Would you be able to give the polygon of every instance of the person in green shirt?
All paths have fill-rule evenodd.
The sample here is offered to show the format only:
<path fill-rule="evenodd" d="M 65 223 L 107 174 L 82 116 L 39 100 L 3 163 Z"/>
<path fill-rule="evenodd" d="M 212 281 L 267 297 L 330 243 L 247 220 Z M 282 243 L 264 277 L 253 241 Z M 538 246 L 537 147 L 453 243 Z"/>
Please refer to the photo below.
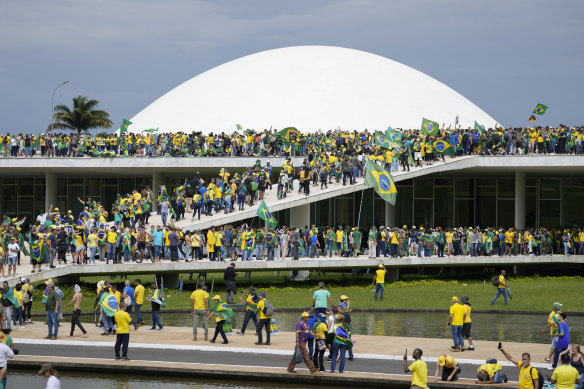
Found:
<path fill-rule="evenodd" d="M 47 287 L 47 296 L 46 300 L 47 308 L 47 313 L 48 335 L 44 338 L 53 340 L 57 338 L 58 334 L 59 322 L 59 318 L 60 298 L 58 294 L 55 290 L 55 286 L 53 283 L 49 283 Z"/>
<path fill-rule="evenodd" d="M 358 257 L 360 249 L 361 243 L 362 235 L 357 226 L 356 228 L 352 228 L 351 233 L 353 243 L 352 243 L 354 255 L 354 257 Z"/>

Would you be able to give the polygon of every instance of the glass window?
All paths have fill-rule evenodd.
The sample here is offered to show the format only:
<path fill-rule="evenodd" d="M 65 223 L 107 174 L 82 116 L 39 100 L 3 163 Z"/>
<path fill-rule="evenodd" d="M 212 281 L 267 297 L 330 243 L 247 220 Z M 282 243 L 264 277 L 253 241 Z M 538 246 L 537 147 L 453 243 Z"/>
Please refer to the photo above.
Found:
<path fill-rule="evenodd" d="M 335 225 L 353 225 L 353 195 L 351 194 L 339 196 L 335 198 Z"/>
<path fill-rule="evenodd" d="M 35 178 L 35 185 L 45 185 L 45 178 L 37 178 L 39 177 Z"/>
<path fill-rule="evenodd" d="M 414 198 L 427 198 L 431 199 L 433 196 L 433 179 L 416 179 L 414 183 Z"/>
<path fill-rule="evenodd" d="M 526 178 L 526 186 L 537 186 L 537 178 L 528 178 L 530 177 Z"/>
<path fill-rule="evenodd" d="M 496 178 L 477 178 L 477 186 L 496 186 Z"/>
<path fill-rule="evenodd" d="M 397 187 L 396 212 L 396 218 L 399 225 L 404 225 L 411 226 L 413 219 L 412 220 L 413 213 L 412 204 L 413 188 L 410 186 L 401 186 L 401 183 L 397 183 Z"/>
<path fill-rule="evenodd" d="M 497 225 L 496 220 L 496 187 L 492 186 L 488 187 L 477 187 L 477 195 L 476 202 L 477 200 L 476 211 L 476 225 L 483 227 L 493 227 Z"/>
<path fill-rule="evenodd" d="M 124 178 L 119 181 L 119 192 L 123 195 L 127 194 L 128 193 L 132 193 L 133 190 L 136 189 L 135 180 L 135 178 Z M 174 188 L 175 187 L 170 187 L 166 186 L 170 194 Z"/>
<path fill-rule="evenodd" d="M 368 189 L 361 192 L 355 192 L 354 199 L 354 215 L 355 225 L 359 224 L 360 226 L 364 226 L 373 224 L 373 212 L 378 213 L 376 208 L 374 212 L 374 192 L 373 189 Z M 381 213 L 383 221 L 384 219 L 385 211 Z M 363 201 L 361 206 L 361 193 L 363 196 Z M 359 220 L 359 215 L 360 209 L 361 207 L 361 214 Z M 381 200 L 376 194 L 375 193 L 375 197 L 377 197 Z M 378 206 L 376 201 L 375 206 Z"/>
<path fill-rule="evenodd" d="M 563 186 L 584 186 L 584 179 L 582 178 L 564 178 L 563 181 Z"/>
<path fill-rule="evenodd" d="M 104 178 L 102 179 L 103 185 L 112 185 L 117 186 L 118 184 L 118 178 Z"/>
<path fill-rule="evenodd" d="M 497 217 L 497 225 L 506 228 L 513 227 L 515 224 L 515 209 L 514 211 L 515 201 L 513 200 L 498 200 Z"/>
<path fill-rule="evenodd" d="M 560 225 L 560 200 L 540 200 L 539 210 L 540 212 L 540 218 L 539 225 L 543 227 L 550 228 L 554 228 Z"/>
<path fill-rule="evenodd" d="M 455 227 L 474 226 L 474 200 L 470 199 L 465 200 L 461 200 L 457 199 L 455 202 Z"/>
<path fill-rule="evenodd" d="M 537 227 L 537 197 L 536 199 L 537 191 L 537 187 L 526 187 L 526 219 L 525 224 L 527 228 L 533 227 Z"/>
<path fill-rule="evenodd" d="M 17 183 L 17 179 L 13 178 L 3 178 L 3 184 L 6 185 L 16 185 Z"/>
<path fill-rule="evenodd" d="M 58 178 L 57 181 L 57 196 L 67 196 L 67 186 L 68 182 L 67 178 Z"/>
<path fill-rule="evenodd" d="M 376 226 L 385 225 L 386 222 L 385 217 L 385 212 L 386 202 L 380 197 L 372 189 L 371 191 L 374 197 L 374 202 L 372 212 L 368 212 L 372 214 L 372 221 Z M 363 219 L 364 213 L 363 211 L 361 216 Z M 392 206 L 389 203 L 388 206 Z"/>
<path fill-rule="evenodd" d="M 17 189 L 16 185 L 8 185 L 4 184 L 2 187 L 2 197 L 1 195 L 3 213 L 11 217 L 17 217 Z"/>
<path fill-rule="evenodd" d="M 95 197 L 99 197 L 101 194 L 100 187 L 101 189 L 100 183 L 100 179 L 98 178 L 86 178 L 85 181 L 85 193 L 86 197 L 91 197 L 92 199 Z"/>
<path fill-rule="evenodd" d="M 19 192 L 19 196 L 33 197 L 34 180 L 33 178 L 19 178 L 18 181 Z"/>
<path fill-rule="evenodd" d="M 562 205 L 563 225 L 568 226 L 584 226 L 584 209 L 581 204 L 584 204 L 584 191 L 578 187 L 564 187 L 562 194 L 563 198 Z"/>
<path fill-rule="evenodd" d="M 501 198 L 514 198 L 515 192 L 514 194 L 515 188 L 515 182 L 514 178 L 499 178 L 498 181 L 498 197 Z"/>
<path fill-rule="evenodd" d="M 545 179 L 541 178 L 540 181 L 540 199 L 560 199 L 560 183 L 561 185 L 560 179 Z"/>
<path fill-rule="evenodd" d="M 438 178 L 434 180 L 434 185 L 437 186 L 453 186 L 454 184 L 453 179 L 440 179 Z"/>
<path fill-rule="evenodd" d="M 474 198 L 474 180 L 470 178 L 455 179 L 455 191 L 456 198 Z"/>
<path fill-rule="evenodd" d="M 428 227 L 433 226 L 433 199 L 414 199 L 414 225 L 418 226 L 422 225 Z"/>
<path fill-rule="evenodd" d="M 434 222 L 434 226 L 453 227 L 453 209 L 454 203 L 453 201 L 454 191 L 452 187 L 435 187 Z"/>
<path fill-rule="evenodd" d="M 35 186 L 35 190 L 34 197 L 36 201 L 43 201 L 44 203 L 46 188 L 44 184 L 36 184 Z"/>

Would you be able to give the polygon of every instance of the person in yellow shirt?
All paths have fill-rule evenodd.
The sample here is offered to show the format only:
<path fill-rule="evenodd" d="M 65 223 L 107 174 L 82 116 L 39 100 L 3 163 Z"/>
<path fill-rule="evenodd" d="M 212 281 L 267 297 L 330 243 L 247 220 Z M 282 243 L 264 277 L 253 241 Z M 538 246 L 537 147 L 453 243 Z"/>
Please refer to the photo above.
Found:
<path fill-rule="evenodd" d="M 509 228 L 509 229 L 505 234 L 505 255 L 511 255 L 512 253 L 514 235 L 513 228 Z"/>
<path fill-rule="evenodd" d="M 438 359 L 438 363 L 437 363 L 433 382 L 437 382 L 438 375 L 440 367 L 443 367 L 442 374 L 442 381 L 454 381 L 458 379 L 458 375 L 461 371 L 460 367 L 456 361 L 452 356 L 445 354 L 441 354 Z"/>
<path fill-rule="evenodd" d="M 194 319 L 193 330 L 193 340 L 197 342 L 197 333 L 198 321 L 201 320 L 203 325 L 204 331 L 204 340 L 207 341 L 208 339 L 208 323 L 206 317 L 209 313 L 209 295 L 204 284 L 200 281 L 196 290 L 192 292 L 191 297 L 191 315 Z"/>
<path fill-rule="evenodd" d="M 107 255 L 106 264 L 108 264 L 110 260 L 114 263 L 116 263 L 116 247 L 118 235 L 116 231 L 116 227 L 112 226 L 109 231 L 108 229 L 107 236 L 107 251 L 108 251 Z"/>
<path fill-rule="evenodd" d="M 135 282 L 134 295 L 134 307 L 136 315 L 137 322 L 140 326 L 144 325 L 143 316 L 142 318 L 141 309 L 143 302 L 144 304 L 144 299 L 145 289 L 143 285 L 141 285 L 141 280 L 136 278 Z"/>
<path fill-rule="evenodd" d="M 271 315 L 267 315 L 265 311 L 266 311 L 266 301 L 267 303 L 266 294 L 262 291 L 259 295 L 259 301 L 257 305 L 257 309 L 260 313 L 260 318 L 259 323 L 256 329 L 258 340 L 255 344 L 260 346 L 262 343 L 262 328 L 265 328 L 266 332 L 266 341 L 265 345 L 271 345 L 270 340 L 271 332 L 270 334 Z M 271 305 L 271 303 L 268 304 Z"/>
<path fill-rule="evenodd" d="M 421 359 L 423 352 L 420 348 L 415 348 L 412 354 L 414 361 L 408 368 L 407 363 L 407 354 L 404 354 L 403 358 L 404 364 L 404 373 L 412 372 L 411 388 L 419 388 L 426 389 L 427 387 L 428 375 L 427 364 L 423 361 Z"/>
<path fill-rule="evenodd" d="M 464 307 L 458 302 L 458 297 L 452 296 L 452 304 L 450 308 L 449 320 L 447 324 L 451 326 L 452 339 L 454 344 L 451 348 L 455 352 L 464 350 L 464 342 L 462 332 L 463 323 L 466 316 L 466 312 Z"/>
<path fill-rule="evenodd" d="M 207 233 L 207 243 L 209 260 L 211 261 L 215 261 L 215 251 L 216 237 L 215 228 L 211 227 L 209 231 Z"/>
<path fill-rule="evenodd" d="M 114 314 L 114 318 L 116 323 L 117 328 L 116 337 L 116 342 L 114 348 L 115 353 L 115 357 L 117 360 L 121 359 L 128 360 L 127 354 L 128 350 L 129 341 L 130 333 L 129 335 L 130 329 L 129 325 L 132 320 L 130 316 L 126 311 L 126 304 L 122 302 L 119 305 L 119 310 Z M 122 352 L 121 358 L 120 356 L 120 347 Z"/>
<path fill-rule="evenodd" d="M 500 350 L 506 358 L 520 369 L 518 389 L 528 389 L 539 388 L 539 377 L 537 369 L 530 365 L 530 354 L 526 352 L 522 354 L 522 361 L 517 361 L 512 357 L 501 347 Z"/>
<path fill-rule="evenodd" d="M 547 326 L 541 331 L 544 332 L 549 329 L 551 338 L 551 348 L 547 358 L 544 359 L 544 362 L 550 362 L 553 355 L 558 338 L 559 320 L 559 314 L 563 306 L 560 302 L 555 302 L 553 305 L 553 311 L 548 315 Z"/>
<path fill-rule="evenodd" d="M 500 275 L 498 277 L 499 285 L 498 283 L 497 289 L 497 293 L 494 299 L 492 300 L 491 305 L 494 305 L 495 302 L 500 295 L 504 296 L 505 305 L 508 305 L 506 289 L 509 285 L 509 284 L 505 279 L 506 271 L 502 270 Z"/>
<path fill-rule="evenodd" d="M 380 301 L 383 301 L 384 287 L 384 281 L 387 271 L 383 264 L 380 264 L 378 270 L 376 270 L 375 275 L 374 274 L 372 285 L 375 285 L 374 301 L 378 301 L 377 300 L 378 293 L 379 291 Z"/>
<path fill-rule="evenodd" d="M 561 365 L 555 368 L 551 378 L 551 383 L 554 384 L 556 389 L 567 389 L 576 388 L 575 384 L 579 384 L 581 383 L 579 374 L 577 369 L 570 365 L 571 359 L 570 354 L 565 353 L 560 356 Z"/>
<path fill-rule="evenodd" d="M 502 366 L 493 358 L 486 359 L 486 363 L 481 365 L 477 370 L 477 378 L 479 379 L 474 382 L 480 384 L 494 384 L 506 382 L 507 378 L 502 371 Z"/>
<path fill-rule="evenodd" d="M 474 347 L 471 334 L 471 328 L 472 324 L 471 315 L 471 305 L 469 302 L 469 296 L 461 296 L 461 302 L 465 310 L 465 315 L 463 321 L 462 336 L 466 338 L 469 344 L 468 351 L 475 351 Z"/>

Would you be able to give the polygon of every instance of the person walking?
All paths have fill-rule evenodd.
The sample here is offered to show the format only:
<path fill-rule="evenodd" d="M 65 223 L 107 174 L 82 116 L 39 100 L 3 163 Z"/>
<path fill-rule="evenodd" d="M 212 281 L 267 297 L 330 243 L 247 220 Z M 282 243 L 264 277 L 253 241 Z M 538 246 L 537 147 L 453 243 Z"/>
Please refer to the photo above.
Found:
<path fill-rule="evenodd" d="M 441 354 L 438 359 L 437 363 L 433 382 L 437 382 L 437 379 L 440 367 L 443 367 L 442 372 L 442 381 L 453 381 L 457 380 L 459 375 L 461 371 L 460 367 L 456 361 L 452 356 L 445 354 Z"/>
<path fill-rule="evenodd" d="M 351 337 L 351 328 L 345 321 L 345 316 L 339 313 L 335 316 L 337 323 L 333 326 L 333 332 L 334 336 L 333 345 L 331 367 L 331 373 L 335 372 L 338 355 L 340 357 L 339 372 L 343 374 L 345 362 L 345 356 L 347 349 L 351 349 L 353 344 Z"/>
<path fill-rule="evenodd" d="M 454 344 L 451 348 L 453 352 L 464 351 L 464 342 L 462 334 L 462 330 L 464 319 L 466 316 L 465 308 L 458 303 L 458 297 L 454 296 L 452 298 L 452 304 L 450 308 L 450 311 L 448 323 L 451 327 L 452 338 Z"/>
<path fill-rule="evenodd" d="M 130 335 L 130 328 L 129 326 L 132 321 L 132 319 L 126 311 L 127 305 L 122 301 L 119 305 L 119 309 L 114 315 L 115 322 L 117 327 L 116 338 L 116 342 L 114 347 L 115 355 L 116 360 L 122 359 L 123 360 L 128 360 L 127 354 Z M 120 347 L 122 354 L 120 358 Z"/>
<path fill-rule="evenodd" d="M 503 349 L 503 347 L 498 348 L 508 360 L 515 365 L 520 369 L 519 378 L 519 389 L 539 389 L 539 380 L 544 378 L 543 377 L 539 377 L 537 369 L 530 365 L 531 359 L 530 354 L 526 352 L 522 353 L 522 358 L 520 362 L 516 360 Z"/>
<path fill-rule="evenodd" d="M 224 280 L 226 284 L 226 300 L 227 304 L 233 304 L 233 298 L 237 293 L 237 289 L 235 281 L 235 277 L 241 273 L 235 271 L 235 263 L 231 262 L 224 272 Z"/>
<path fill-rule="evenodd" d="M 144 325 L 144 321 L 141 312 L 141 308 L 143 304 L 144 300 L 145 290 L 144 286 L 141 283 L 141 279 L 135 279 L 134 282 L 135 286 L 134 291 L 134 302 L 137 324 L 140 326 Z"/>
<path fill-rule="evenodd" d="M 303 359 L 309 370 L 313 374 L 317 372 L 318 370 L 311 359 L 310 359 L 307 347 L 307 342 L 310 329 L 308 324 L 308 320 L 311 315 L 307 312 L 303 312 L 301 320 L 297 323 L 296 328 L 296 347 L 298 347 L 302 353 Z M 293 357 L 289 363 L 287 370 L 292 373 L 294 370 L 296 364 Z"/>
<path fill-rule="evenodd" d="M 315 339 L 315 344 L 313 356 L 312 361 L 316 368 L 318 368 L 320 372 L 325 372 L 324 363 L 324 354 L 327 348 L 326 341 L 326 335 L 328 331 L 328 327 L 326 323 L 326 315 L 322 313 L 318 313 L 316 316 L 317 320 L 310 331 L 310 333 Z"/>
<path fill-rule="evenodd" d="M 505 305 L 508 305 L 507 296 L 507 289 L 506 289 L 509 285 L 505 278 L 506 274 L 506 270 L 501 270 L 501 272 L 498 278 L 497 293 L 493 300 L 492 299 L 491 305 L 493 305 L 500 295 L 503 295 L 505 303 Z"/>
<path fill-rule="evenodd" d="M 407 363 L 407 352 L 403 357 L 404 364 L 403 365 L 404 369 L 404 373 L 412 372 L 411 388 L 419 388 L 426 389 L 428 380 L 428 372 L 427 365 L 421 358 L 423 354 L 422 350 L 418 348 L 415 348 L 412 354 L 414 361 L 408 368 Z"/>
<path fill-rule="evenodd" d="M 192 292 L 191 297 L 191 315 L 194 319 L 193 326 L 193 341 L 197 341 L 198 323 L 199 319 L 201 321 L 203 326 L 204 332 L 204 340 L 207 341 L 208 339 L 208 323 L 206 317 L 209 313 L 209 295 L 203 283 L 199 282 L 196 290 Z"/>
<path fill-rule="evenodd" d="M 137 330 L 139 326 L 137 322 L 133 319 L 131 313 L 135 303 L 135 289 L 131 285 L 130 280 L 126 280 L 124 283 L 124 288 L 122 292 L 122 296 L 121 296 L 123 300 L 126 304 L 126 311 L 132 319 L 132 324 L 134 325 L 134 329 Z"/>
<path fill-rule="evenodd" d="M 469 296 L 462 296 L 461 299 L 462 304 L 465 310 L 465 315 L 463 321 L 462 334 L 463 338 L 466 338 L 470 346 L 465 350 L 471 351 L 475 350 L 471 334 L 472 321 L 471 318 L 471 305 L 469 301 Z"/>
<path fill-rule="evenodd" d="M 555 302 L 553 305 L 553 311 L 549 314 L 546 327 L 541 331 L 544 332 L 549 329 L 551 338 L 551 347 L 550 351 L 548 355 L 544 360 L 544 362 L 550 362 L 553 356 L 556 343 L 558 339 L 558 335 L 557 335 L 559 324 L 559 314 L 563 306 L 560 302 Z"/>
<path fill-rule="evenodd" d="M 47 299 L 46 297 L 47 305 L 47 313 L 48 335 L 44 338 L 53 340 L 57 339 L 58 333 L 59 321 L 60 299 L 58 294 L 55 290 L 55 285 L 51 282 L 47 287 Z"/>
<path fill-rule="evenodd" d="M 72 337 L 74 333 L 75 326 L 79 327 L 83 334 L 82 337 L 87 337 L 87 332 L 82 325 L 80 321 L 81 309 L 82 298 L 83 298 L 80 286 L 75 283 L 73 290 L 74 294 L 71 300 L 68 304 L 63 305 L 63 307 L 67 307 L 73 305 L 73 309 L 72 313 L 71 324 L 70 336 Z"/>
<path fill-rule="evenodd" d="M 153 324 L 151 330 L 156 330 L 156 326 L 158 325 L 158 330 L 163 330 L 163 326 L 159 319 L 158 314 L 160 310 L 162 301 L 160 297 L 160 292 L 157 288 L 155 284 L 151 284 L 150 288 L 151 292 L 151 296 L 147 297 L 147 300 L 151 302 L 152 318 Z"/>
<path fill-rule="evenodd" d="M 228 310 L 226 303 L 221 301 L 221 297 L 218 295 L 214 295 L 213 299 L 215 303 L 215 306 L 211 312 L 207 316 L 206 320 L 208 320 L 211 316 L 215 316 L 216 322 L 215 332 L 213 337 L 210 341 L 211 343 L 215 343 L 217 336 L 220 334 L 223 340 L 222 344 L 227 344 L 229 343 L 224 331 L 223 326 L 226 321 L 222 314 L 220 314 L 221 311 Z"/>
<path fill-rule="evenodd" d="M 257 316 L 257 306 L 259 302 L 259 298 L 253 286 L 250 286 L 247 291 L 247 296 L 245 300 L 239 296 L 238 297 L 241 302 L 246 305 L 246 309 L 243 323 L 241 329 L 237 334 L 240 335 L 244 335 L 246 329 L 250 319 L 252 319 L 257 332 L 258 323 Z"/>
<path fill-rule="evenodd" d="M 552 368 L 555 369 L 558 363 L 559 355 L 569 347 L 570 343 L 570 329 L 566 320 L 567 316 L 565 312 L 558 313 L 559 322 L 558 331 L 558 339 L 555 346 L 553 358 Z"/>
<path fill-rule="evenodd" d="M 266 299 L 266 295 L 263 291 L 259 295 L 260 300 L 257 305 L 257 308 L 260 313 L 260 319 L 256 331 L 258 337 L 258 341 L 254 344 L 258 345 L 262 345 L 262 328 L 265 328 L 266 332 L 266 341 L 264 345 L 270 345 L 270 335 L 271 337 L 270 329 L 271 317 L 273 313 L 273 307 L 271 303 Z"/>
<path fill-rule="evenodd" d="M 377 301 L 378 294 L 379 292 L 380 302 L 383 301 L 384 291 L 384 282 L 387 271 L 383 264 L 380 264 L 378 270 L 376 270 L 372 283 L 375 286 L 374 301 Z"/>
<path fill-rule="evenodd" d="M 321 281 L 318 284 L 318 289 L 313 294 L 312 301 L 312 305 L 315 309 L 315 314 L 321 313 L 325 314 L 327 309 L 327 298 L 330 303 L 332 307 L 334 304 L 329 291 L 325 289 L 325 283 Z"/>

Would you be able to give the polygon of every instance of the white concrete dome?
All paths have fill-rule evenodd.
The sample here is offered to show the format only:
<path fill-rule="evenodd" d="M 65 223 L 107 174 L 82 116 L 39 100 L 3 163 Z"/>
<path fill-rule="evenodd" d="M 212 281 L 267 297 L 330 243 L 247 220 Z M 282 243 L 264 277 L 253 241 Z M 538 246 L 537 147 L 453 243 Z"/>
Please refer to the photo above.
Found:
<path fill-rule="evenodd" d="M 496 121 L 470 101 L 444 84 L 412 68 L 381 56 L 353 49 L 325 46 L 299 46 L 264 51 L 234 60 L 207 71 L 185 82 L 161 97 L 132 118 L 131 133 L 157 127 L 162 132 L 176 131 L 233 132 L 239 123 L 244 128 L 260 130 L 271 127 L 279 130 L 292 125 L 302 131 L 330 130 L 339 127 L 344 130 L 384 130 L 389 126 L 396 128 L 420 128 L 423 117 L 440 123 L 454 124 L 456 116 L 463 127 L 472 127 L 475 121 L 487 127 L 494 127 Z"/>

